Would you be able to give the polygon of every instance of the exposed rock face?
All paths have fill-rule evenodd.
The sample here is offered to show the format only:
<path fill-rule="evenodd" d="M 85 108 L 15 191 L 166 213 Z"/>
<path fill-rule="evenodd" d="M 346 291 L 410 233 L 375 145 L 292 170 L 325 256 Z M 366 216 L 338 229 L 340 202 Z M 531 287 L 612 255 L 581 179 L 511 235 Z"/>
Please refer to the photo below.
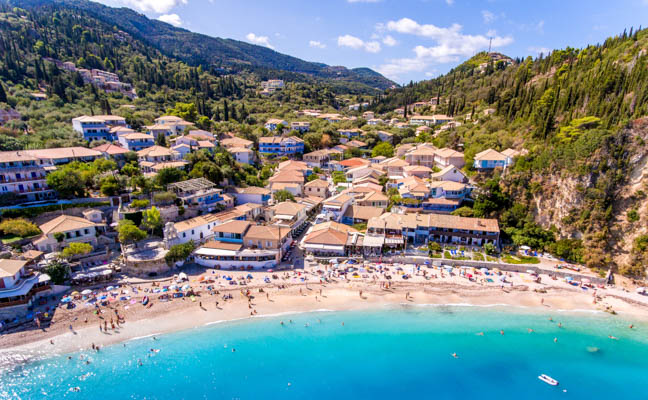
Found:
<path fill-rule="evenodd" d="M 560 237 L 583 238 L 586 247 L 591 248 L 593 241 L 601 248 L 602 241 L 612 265 L 621 266 L 637 262 L 636 254 L 632 253 L 634 239 L 640 235 L 648 234 L 648 116 L 633 121 L 625 128 L 610 137 L 608 141 L 594 152 L 588 161 L 588 173 L 572 173 L 562 170 L 558 173 L 545 172 L 523 177 L 505 175 L 502 183 L 512 196 L 525 202 L 534 215 L 536 222 L 545 228 L 557 227 Z"/>

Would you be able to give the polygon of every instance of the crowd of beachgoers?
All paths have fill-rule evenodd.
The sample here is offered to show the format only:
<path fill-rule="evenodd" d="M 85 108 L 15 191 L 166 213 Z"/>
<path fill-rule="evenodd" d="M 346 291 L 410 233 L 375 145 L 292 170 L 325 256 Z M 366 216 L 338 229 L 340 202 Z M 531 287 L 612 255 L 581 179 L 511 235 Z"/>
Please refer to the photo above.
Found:
<path fill-rule="evenodd" d="M 311 262 L 303 270 L 229 271 L 210 269 L 178 274 L 168 278 L 149 281 L 129 279 L 74 291 L 34 318 L 33 326 L 21 328 L 0 336 L 0 348 L 33 348 L 41 343 L 49 344 L 53 352 L 63 352 L 91 346 L 101 346 L 139 336 L 189 328 L 210 322 L 322 309 L 339 310 L 379 307 L 390 304 L 462 304 L 536 307 L 541 310 L 595 310 L 626 314 L 641 319 L 648 305 L 642 302 L 642 296 L 619 288 L 592 284 L 589 279 L 559 278 L 550 274 L 538 274 L 532 271 L 518 273 L 482 268 L 400 264 L 370 263 L 359 264 L 346 262 L 334 265 Z"/>

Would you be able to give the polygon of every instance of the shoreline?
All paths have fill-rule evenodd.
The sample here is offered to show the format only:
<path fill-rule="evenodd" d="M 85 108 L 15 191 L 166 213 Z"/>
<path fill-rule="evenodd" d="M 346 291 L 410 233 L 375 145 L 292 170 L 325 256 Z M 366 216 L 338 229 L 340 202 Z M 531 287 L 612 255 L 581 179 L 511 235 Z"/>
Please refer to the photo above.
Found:
<path fill-rule="evenodd" d="M 57 322 L 48 329 L 16 332 L 0 336 L 0 357 L 10 364 L 23 363 L 46 357 L 90 350 L 93 344 L 102 347 L 226 323 L 307 313 L 357 311 L 409 306 L 424 307 L 446 306 L 453 307 L 501 308 L 508 312 L 522 312 L 567 314 L 572 313 L 607 313 L 601 304 L 593 304 L 591 295 L 575 289 L 552 286 L 543 286 L 544 293 L 539 293 L 522 284 L 502 290 L 499 286 L 481 286 L 476 284 L 401 282 L 391 289 L 384 289 L 365 282 L 338 282 L 325 284 L 313 283 L 286 284 L 284 289 L 264 285 L 244 287 L 251 291 L 255 297 L 250 304 L 240 292 L 240 287 L 220 291 L 231 294 L 235 297 L 223 304 L 218 296 L 203 295 L 195 302 L 187 300 L 177 300 L 167 303 L 155 302 L 155 306 L 147 309 L 137 303 L 132 313 L 117 305 L 119 312 L 125 314 L 126 322 L 122 327 L 105 333 L 98 330 L 96 315 L 92 322 L 85 323 L 82 319 L 91 315 L 90 308 L 75 310 L 75 320 L 69 321 L 72 328 Z M 614 296 L 605 297 L 605 305 L 614 307 L 619 317 L 630 322 L 648 322 L 648 307 L 627 302 Z M 217 308 L 215 304 L 217 297 L 221 307 Z M 250 316 L 251 309 L 258 313 Z"/>

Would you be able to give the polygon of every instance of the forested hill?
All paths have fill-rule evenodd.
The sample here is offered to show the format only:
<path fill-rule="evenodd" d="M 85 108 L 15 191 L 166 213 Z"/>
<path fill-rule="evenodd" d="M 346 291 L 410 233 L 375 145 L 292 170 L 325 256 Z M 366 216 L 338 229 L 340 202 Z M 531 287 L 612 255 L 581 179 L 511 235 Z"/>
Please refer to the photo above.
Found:
<path fill-rule="evenodd" d="M 309 62 L 277 52 L 269 48 L 231 39 L 216 38 L 188 31 L 157 20 L 152 20 L 128 8 L 113 8 L 86 0 L 0 0 L 19 7 L 31 9 L 42 8 L 74 10 L 116 27 L 132 36 L 155 46 L 166 55 L 176 58 L 194 66 L 202 65 L 204 69 L 215 68 L 223 68 L 230 71 L 250 70 L 261 74 L 262 78 L 282 78 L 290 80 L 304 79 L 304 75 L 322 79 L 365 85 L 367 89 L 384 89 L 394 86 L 395 83 L 376 72 L 367 68 L 349 69 L 342 67 L 333 67 L 320 63 Z"/>
<path fill-rule="evenodd" d="M 641 275 L 648 260 L 648 211 L 645 198 L 648 191 L 648 160 L 646 120 L 642 118 L 648 115 L 648 31 L 630 29 L 598 45 L 592 45 L 582 49 L 569 48 L 553 51 L 549 55 L 506 62 L 488 61 L 488 54 L 482 53 L 440 77 L 390 91 L 372 106 L 379 112 L 441 96 L 440 105 L 434 110 L 423 110 L 430 113 L 450 115 L 463 124 L 457 128 L 435 133 L 434 141 L 439 146 L 464 147 L 468 166 L 477 152 L 490 148 L 502 151 L 510 146 L 529 153 L 517 160 L 515 165 L 494 180 L 474 172 L 475 179 L 485 183 L 475 212 L 499 217 L 505 231 L 515 243 L 542 248 L 553 235 L 552 231 L 565 240 L 565 250 L 573 249 L 572 258 L 581 258 L 591 266 L 603 269 L 613 264 L 630 274 Z"/>

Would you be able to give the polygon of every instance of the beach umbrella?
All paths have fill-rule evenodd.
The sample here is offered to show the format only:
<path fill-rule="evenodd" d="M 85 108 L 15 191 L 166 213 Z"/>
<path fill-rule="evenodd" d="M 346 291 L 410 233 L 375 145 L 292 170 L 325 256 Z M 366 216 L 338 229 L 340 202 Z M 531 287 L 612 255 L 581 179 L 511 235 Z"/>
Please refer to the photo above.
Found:
<path fill-rule="evenodd" d="M 566 278 L 565 276 L 565 280 L 570 281 L 574 280 L 573 279 L 571 276 L 567 276 Z"/>
<path fill-rule="evenodd" d="M 487 273 L 488 271 L 488 269 L 484 267 L 479 270 L 483 273 Z"/>
<path fill-rule="evenodd" d="M 528 269 L 530 270 L 525 271 L 530 274 L 534 274 L 537 272 L 534 270 Z"/>
<path fill-rule="evenodd" d="M 182 288 L 183 291 L 187 291 L 187 290 L 191 289 L 191 288 L 189 284 L 185 284 Z"/>
<path fill-rule="evenodd" d="M 79 295 L 79 292 L 78 291 L 74 291 L 70 294 L 73 296 Z"/>
<path fill-rule="evenodd" d="M 113 286 L 109 286 L 105 289 L 108 291 L 112 290 L 115 288 Z"/>
<path fill-rule="evenodd" d="M 92 293 L 92 291 L 88 289 L 85 290 L 80 293 L 83 295 L 88 295 Z"/>

